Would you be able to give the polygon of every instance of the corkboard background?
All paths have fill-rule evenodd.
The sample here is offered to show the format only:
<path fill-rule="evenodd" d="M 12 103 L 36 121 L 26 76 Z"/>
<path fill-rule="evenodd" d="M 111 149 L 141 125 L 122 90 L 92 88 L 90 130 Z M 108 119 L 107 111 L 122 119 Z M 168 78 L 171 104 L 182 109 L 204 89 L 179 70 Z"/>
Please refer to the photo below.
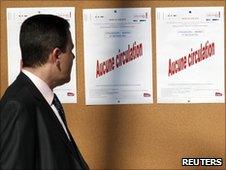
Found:
<path fill-rule="evenodd" d="M 181 167 L 181 157 L 219 157 L 223 158 L 224 163 L 223 167 L 211 167 L 211 169 L 225 169 L 225 104 L 156 104 L 156 45 L 155 40 L 156 36 L 155 23 L 155 7 L 162 7 L 202 6 L 225 6 L 224 0 L 207 0 L 203 1 L 191 0 L 173 0 L 169 1 L 161 0 L 107 0 L 103 1 L 95 0 L 77 0 L 59 1 L 45 0 L 41 1 L 33 0 L 1 0 L 1 24 L 0 31 L 1 35 L 0 46 L 0 95 L 2 96 L 7 87 L 7 42 L 6 19 L 6 8 L 11 7 L 75 7 L 76 11 L 76 23 L 77 79 L 78 101 L 76 104 L 65 104 L 64 106 L 69 127 L 80 149 L 88 163 L 91 169 L 137 169 L 141 170 L 154 169 L 190 169 L 193 167 Z M 85 106 L 84 66 L 83 33 L 82 10 L 86 8 L 119 8 L 121 7 L 151 7 L 152 17 L 152 35 L 153 57 L 153 74 L 154 96 L 154 104 L 144 105 L 123 105 Z M 199 170 L 204 167 L 195 167 Z"/>

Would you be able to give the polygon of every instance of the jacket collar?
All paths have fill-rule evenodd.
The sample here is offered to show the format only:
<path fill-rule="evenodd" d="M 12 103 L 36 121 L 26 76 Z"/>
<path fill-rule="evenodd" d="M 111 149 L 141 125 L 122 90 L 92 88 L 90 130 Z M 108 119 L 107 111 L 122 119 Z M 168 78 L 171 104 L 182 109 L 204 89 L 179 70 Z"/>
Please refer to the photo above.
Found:
<path fill-rule="evenodd" d="M 42 95 L 38 89 L 30 79 L 28 76 L 27 76 L 22 72 L 21 71 L 17 78 L 18 81 L 21 82 L 25 83 L 27 86 L 31 91 L 33 96 L 40 101 L 41 100 L 45 100 L 45 99 Z"/>
<path fill-rule="evenodd" d="M 41 114 L 43 113 L 44 115 L 42 116 L 47 117 L 49 118 L 47 119 L 52 119 L 51 123 L 55 125 L 52 126 L 60 133 L 58 133 L 61 139 L 66 145 L 70 151 L 74 154 L 76 154 L 73 148 L 72 147 L 71 143 L 66 135 L 64 130 L 57 118 L 52 109 L 49 105 L 45 99 L 42 95 L 41 93 L 34 84 L 29 78 L 28 76 L 27 76 L 22 72 L 21 71 L 17 78 L 17 82 L 18 81 L 22 83 L 28 87 L 32 93 L 31 94 L 36 98 L 39 103 L 40 107 L 42 111 Z M 73 140 L 73 139 L 70 133 L 71 140 Z M 74 142 L 75 141 L 71 142 L 74 143 Z M 69 130 L 68 131 L 70 134 Z"/>

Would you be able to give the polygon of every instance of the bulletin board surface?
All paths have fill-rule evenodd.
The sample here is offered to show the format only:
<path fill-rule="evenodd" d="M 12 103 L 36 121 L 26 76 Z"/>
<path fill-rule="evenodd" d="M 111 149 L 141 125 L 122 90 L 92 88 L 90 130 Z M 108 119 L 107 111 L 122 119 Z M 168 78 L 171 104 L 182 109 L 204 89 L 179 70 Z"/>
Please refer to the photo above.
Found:
<path fill-rule="evenodd" d="M 162 0 L 108 0 L 110 1 L 88 0 L 79 1 L 75 0 L 61 1 L 44 0 L 40 1 L 34 0 L 1 0 L 1 39 L 0 43 L 1 47 L 0 52 L 0 95 L 2 96 L 8 86 L 7 82 L 7 44 L 6 9 L 16 7 L 75 7 L 76 13 L 76 36 L 77 78 L 78 102 L 75 104 L 65 104 L 64 106 L 69 127 L 80 149 L 91 169 L 140 169 L 193 169 L 193 167 L 182 167 L 181 162 L 181 158 L 186 157 L 196 158 L 210 157 L 223 158 L 223 166 L 219 167 L 210 167 L 216 169 L 225 169 L 225 104 L 158 104 L 156 101 L 156 50 L 155 7 L 189 7 L 196 6 L 200 7 L 205 6 L 225 6 L 224 0 L 207 0 L 203 1 L 189 0 L 174 0 L 170 1 Z M 92 8 L 124 8 L 127 7 L 151 7 L 152 21 L 152 39 L 154 102 L 153 104 L 129 105 L 115 105 L 89 106 L 85 105 L 84 63 L 83 26 L 82 10 Z"/>

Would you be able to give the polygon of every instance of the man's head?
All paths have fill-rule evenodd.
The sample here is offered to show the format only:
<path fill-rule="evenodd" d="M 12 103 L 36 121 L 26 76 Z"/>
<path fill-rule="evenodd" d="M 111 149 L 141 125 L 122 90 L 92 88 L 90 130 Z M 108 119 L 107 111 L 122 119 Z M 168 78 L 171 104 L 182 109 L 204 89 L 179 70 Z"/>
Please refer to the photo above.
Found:
<path fill-rule="evenodd" d="M 56 16 L 50 15 L 36 15 L 31 17 L 24 21 L 21 27 L 20 34 L 20 44 L 23 63 L 24 68 L 25 67 L 36 67 L 46 63 L 47 60 L 50 53 L 53 49 L 57 47 L 64 52 L 65 52 L 67 43 L 69 38 L 69 26 L 68 22 L 64 19 Z"/>
<path fill-rule="evenodd" d="M 72 65 L 72 61 L 74 57 L 73 53 L 71 52 L 74 46 L 72 42 L 71 35 L 69 29 L 69 23 L 64 19 L 60 17 L 52 15 L 47 15 L 39 14 L 41 15 L 36 15 L 29 18 L 24 21 L 21 27 L 20 34 L 20 44 L 23 66 L 23 67 L 35 69 L 35 68 L 39 68 L 45 65 L 49 64 L 52 68 L 50 70 L 53 76 L 55 82 L 56 82 L 54 86 L 60 85 L 65 83 L 70 80 L 70 74 Z"/>

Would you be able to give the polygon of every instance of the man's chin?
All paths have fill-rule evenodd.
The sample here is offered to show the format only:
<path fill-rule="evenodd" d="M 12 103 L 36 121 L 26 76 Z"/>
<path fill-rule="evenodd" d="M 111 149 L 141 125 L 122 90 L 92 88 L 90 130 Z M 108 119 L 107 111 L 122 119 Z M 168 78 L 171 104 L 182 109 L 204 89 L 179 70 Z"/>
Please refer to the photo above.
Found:
<path fill-rule="evenodd" d="M 61 81 L 58 86 L 64 85 L 65 84 L 69 82 L 70 82 L 71 78 L 69 76 L 68 78 Z"/>
<path fill-rule="evenodd" d="M 65 80 L 65 84 L 66 83 L 70 82 L 71 78 L 70 76 Z"/>

